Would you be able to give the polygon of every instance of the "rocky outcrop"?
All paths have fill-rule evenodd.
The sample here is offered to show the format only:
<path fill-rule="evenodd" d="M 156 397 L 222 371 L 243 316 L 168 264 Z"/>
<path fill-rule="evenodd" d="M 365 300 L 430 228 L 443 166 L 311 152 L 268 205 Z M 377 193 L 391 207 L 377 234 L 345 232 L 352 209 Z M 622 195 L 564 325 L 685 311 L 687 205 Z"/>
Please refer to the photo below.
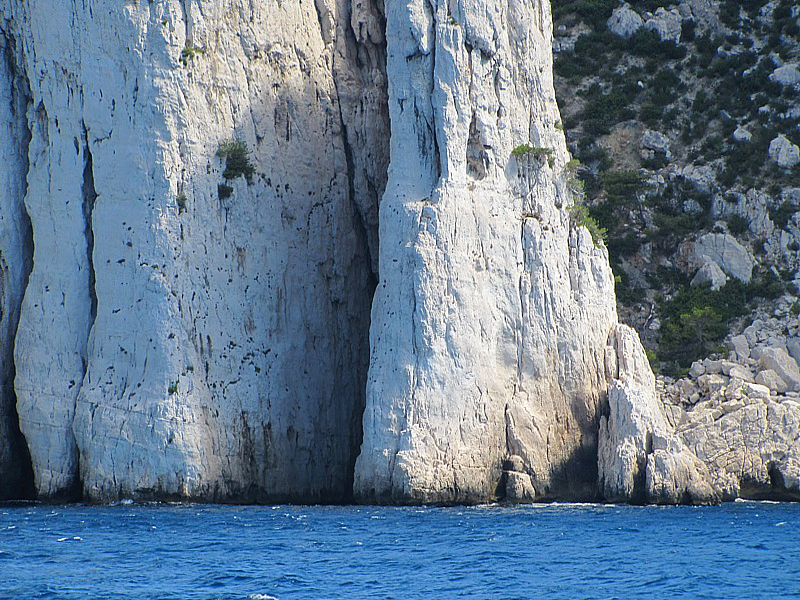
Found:
<path fill-rule="evenodd" d="M 726 358 L 693 363 L 689 377 L 667 385 L 663 397 L 665 412 L 680 438 L 709 469 L 714 487 L 728 500 L 739 497 L 759 499 L 800 499 L 800 482 L 798 478 L 800 461 L 800 393 L 795 389 L 798 372 L 797 363 L 785 348 L 796 348 L 800 322 L 788 313 L 788 303 L 781 301 L 771 317 L 763 315 L 730 340 L 731 351 Z"/>
<path fill-rule="evenodd" d="M 620 6 L 615 8 L 607 22 L 607 27 L 611 32 L 620 37 L 629 38 L 637 31 L 642 28 L 644 22 L 637 12 L 634 11 L 629 4 L 625 3 Z"/>
<path fill-rule="evenodd" d="M 724 233 L 709 233 L 700 237 L 691 247 L 689 259 L 690 263 L 701 268 L 708 263 L 712 262 L 725 273 L 745 283 L 750 282 L 755 263 L 747 249 L 738 242 L 734 236 Z"/>
<path fill-rule="evenodd" d="M 381 206 L 380 279 L 373 308 L 372 347 L 362 449 L 355 470 L 355 493 L 363 501 L 430 502 L 470 502 L 494 499 L 507 457 L 516 456 L 522 464 L 510 472 L 529 475 L 515 490 L 535 490 L 536 499 L 594 497 L 598 408 L 608 386 L 604 371 L 606 341 L 616 325 L 612 278 L 604 249 L 596 247 L 587 231 L 570 225 L 565 146 L 551 80 L 551 21 L 547 4 L 460 2 L 433 8 L 422 1 L 387 5 L 388 62 L 392 140 L 389 180 Z"/>
<path fill-rule="evenodd" d="M 784 135 L 780 134 L 770 142 L 768 152 L 771 159 L 780 167 L 787 169 L 791 168 L 800 163 L 800 148 L 785 137 Z"/>
<path fill-rule="evenodd" d="M 721 496 L 713 487 L 708 469 L 686 446 L 667 422 L 656 392 L 655 381 L 637 336 L 633 330 L 624 326 L 618 326 L 615 339 L 616 353 L 620 358 L 618 370 L 608 396 L 609 412 L 600 419 L 598 458 L 598 479 L 599 491 L 605 499 L 614 502 L 620 501 L 673 504 L 680 503 L 705 504 L 718 502 Z"/>
<path fill-rule="evenodd" d="M 547 2 L 426 1 L 324 0 L 294 3 L 121 2 L 117 5 L 0 0 L 0 119 L 8 133 L 0 142 L 0 354 L 0 498 L 35 493 L 39 498 L 342 501 L 433 503 L 603 498 L 614 501 L 711 503 L 754 485 L 795 493 L 797 459 L 786 447 L 794 437 L 797 408 L 789 402 L 745 402 L 765 394 L 744 364 L 695 376 L 710 405 L 691 395 L 697 419 L 683 403 L 660 404 L 648 362 L 636 334 L 618 323 L 607 251 L 587 228 L 553 92 L 551 19 Z M 721 233 L 701 237 L 692 249 L 698 267 L 712 264 L 711 283 L 730 275 L 749 282 L 754 260 Z M 800 376 L 790 352 L 757 352 L 752 345 L 741 353 L 762 366 L 756 376 L 795 389 Z M 713 451 L 735 434 L 715 416 L 746 409 L 742 419 L 768 435 L 743 433 L 747 450 L 733 467 Z M 642 150 L 670 158 L 670 138 L 650 130 L 642 141 Z M 667 23 L 663 39 L 673 39 L 680 12 L 661 10 L 647 19 Z"/>

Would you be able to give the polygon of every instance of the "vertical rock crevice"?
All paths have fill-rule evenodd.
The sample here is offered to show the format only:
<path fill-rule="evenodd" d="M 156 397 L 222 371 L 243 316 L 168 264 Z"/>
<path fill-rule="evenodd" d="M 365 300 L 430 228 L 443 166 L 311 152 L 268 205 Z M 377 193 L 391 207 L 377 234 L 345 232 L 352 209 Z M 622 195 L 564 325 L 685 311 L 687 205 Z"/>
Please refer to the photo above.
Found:
<path fill-rule="evenodd" d="M 93 213 L 95 202 L 98 197 L 94 182 L 93 160 L 88 138 L 88 134 L 84 126 L 83 132 L 84 138 L 84 158 L 83 181 L 81 187 L 83 200 L 82 207 L 85 224 L 84 232 L 86 243 L 86 256 L 88 268 L 88 283 L 90 302 L 90 317 L 87 332 L 87 341 L 97 315 L 96 275 L 94 265 L 94 248 Z"/>
<path fill-rule="evenodd" d="M 5 131 L 0 130 L 0 198 L 0 500 L 34 497 L 33 472 L 30 455 L 19 425 L 14 384 L 16 369 L 14 358 L 14 342 L 19 322 L 20 308 L 32 267 L 33 246 L 30 220 L 24 206 L 24 198 L 27 191 L 28 151 L 31 135 L 26 116 L 31 96 L 27 81 L 15 58 L 17 44 L 15 38 L 0 28 L 0 125 Z"/>

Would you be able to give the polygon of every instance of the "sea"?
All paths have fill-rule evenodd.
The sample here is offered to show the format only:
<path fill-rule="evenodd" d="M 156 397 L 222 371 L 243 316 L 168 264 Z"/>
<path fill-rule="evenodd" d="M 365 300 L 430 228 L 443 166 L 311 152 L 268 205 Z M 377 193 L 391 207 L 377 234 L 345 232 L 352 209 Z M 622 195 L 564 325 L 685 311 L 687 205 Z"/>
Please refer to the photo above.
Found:
<path fill-rule="evenodd" d="M 515 507 L 491 505 L 471 507 L 273 506 L 229 506 L 186 504 L 124 504 L 103 507 L 82 505 L 30 505 L 0 506 L 0 598 L 97 599 L 139 599 L 362 600 L 457 599 L 506 600 L 551 599 L 765 599 L 800 598 L 800 503 L 737 502 L 715 507 L 644 507 L 585 504 L 539 504 Z"/>

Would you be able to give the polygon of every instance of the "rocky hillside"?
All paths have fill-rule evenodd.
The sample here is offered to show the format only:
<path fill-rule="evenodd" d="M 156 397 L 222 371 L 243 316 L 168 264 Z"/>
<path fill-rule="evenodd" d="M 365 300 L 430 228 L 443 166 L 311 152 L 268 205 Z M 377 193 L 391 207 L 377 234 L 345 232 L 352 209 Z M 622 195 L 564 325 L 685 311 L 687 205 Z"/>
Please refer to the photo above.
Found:
<path fill-rule="evenodd" d="M 800 231 L 800 8 L 787 0 L 687 0 L 679 3 L 649 0 L 631 5 L 611 0 L 554 1 L 556 88 L 570 149 L 578 159 L 590 215 L 605 231 L 621 318 L 639 330 L 654 370 L 662 373 L 658 385 L 663 413 L 678 437 L 702 460 L 714 489 L 724 499 L 747 497 L 797 498 L 800 479 L 800 304 L 798 300 Z M 657 448 L 647 459 L 646 478 L 638 488 L 657 498 L 658 479 L 650 471 L 666 459 Z"/>
<path fill-rule="evenodd" d="M 751 312 L 782 297 L 794 316 L 800 309 L 795 303 L 800 231 L 795 215 L 800 206 L 800 45 L 799 8 L 789 0 L 687 0 L 683 2 L 648 0 L 630 5 L 611 0 L 554 0 L 556 88 L 570 150 L 582 163 L 579 173 L 584 182 L 591 214 L 605 230 L 621 314 L 642 336 L 654 367 L 671 376 L 685 375 L 693 361 L 727 349 L 721 344 L 732 329 L 737 334 L 752 322 Z"/>

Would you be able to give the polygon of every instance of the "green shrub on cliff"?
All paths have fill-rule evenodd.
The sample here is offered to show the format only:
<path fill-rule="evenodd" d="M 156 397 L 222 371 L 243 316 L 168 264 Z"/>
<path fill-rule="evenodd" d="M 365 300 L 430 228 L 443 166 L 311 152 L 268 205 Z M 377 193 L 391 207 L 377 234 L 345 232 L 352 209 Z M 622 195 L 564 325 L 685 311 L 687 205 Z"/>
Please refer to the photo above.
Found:
<path fill-rule="evenodd" d="M 216 153 L 219 158 L 224 158 L 226 162 L 223 177 L 227 180 L 231 180 L 243 176 L 247 179 L 248 183 L 250 183 L 255 172 L 255 168 L 250 159 L 249 155 L 249 151 L 245 142 L 238 139 L 234 139 L 223 142 Z"/>

